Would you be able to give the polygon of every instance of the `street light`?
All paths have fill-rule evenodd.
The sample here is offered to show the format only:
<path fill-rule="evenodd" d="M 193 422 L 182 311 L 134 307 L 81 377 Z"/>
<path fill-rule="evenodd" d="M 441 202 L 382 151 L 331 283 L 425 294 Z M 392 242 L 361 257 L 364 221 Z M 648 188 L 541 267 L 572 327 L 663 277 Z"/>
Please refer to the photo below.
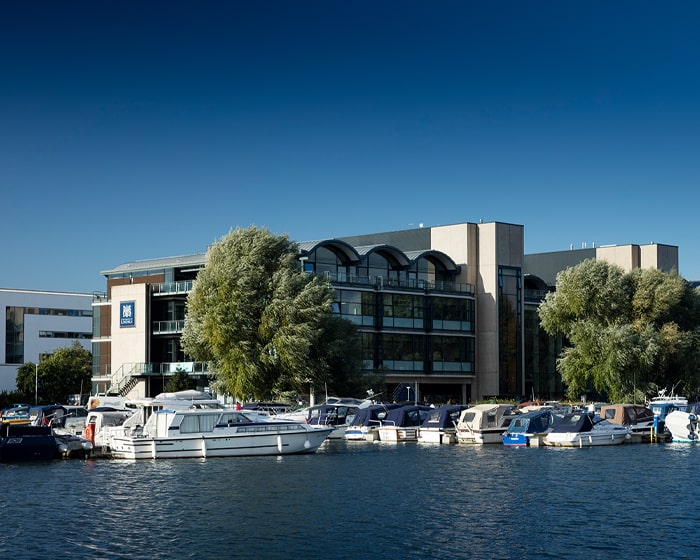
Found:
<path fill-rule="evenodd" d="M 35 406 L 39 405 L 38 404 L 38 364 L 39 363 L 35 364 Z"/>

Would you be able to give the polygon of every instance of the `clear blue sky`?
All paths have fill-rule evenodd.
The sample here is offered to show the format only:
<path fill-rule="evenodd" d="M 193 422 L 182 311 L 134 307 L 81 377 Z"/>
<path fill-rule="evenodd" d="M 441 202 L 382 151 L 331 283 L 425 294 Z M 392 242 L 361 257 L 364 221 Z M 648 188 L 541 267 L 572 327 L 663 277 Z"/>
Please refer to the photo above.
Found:
<path fill-rule="evenodd" d="M 680 273 L 689 280 L 700 279 L 700 240 L 698 234 L 698 190 L 700 169 L 700 1 L 424 1 L 402 0 L 189 1 L 137 0 L 46 1 L 18 0 L 0 2 L 0 160 L 2 256 L 0 287 L 76 291 L 104 290 L 106 280 L 98 273 L 127 261 L 199 253 L 234 227 L 260 226 L 298 241 L 463 222 L 498 221 L 525 225 L 526 253 L 566 250 L 570 246 L 658 242 L 679 246 Z"/>

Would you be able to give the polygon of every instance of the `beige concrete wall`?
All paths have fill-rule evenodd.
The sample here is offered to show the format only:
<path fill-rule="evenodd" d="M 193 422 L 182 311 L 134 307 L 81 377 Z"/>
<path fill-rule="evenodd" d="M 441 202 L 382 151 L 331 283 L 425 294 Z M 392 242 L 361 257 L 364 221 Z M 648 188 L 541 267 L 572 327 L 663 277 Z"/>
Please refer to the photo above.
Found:
<path fill-rule="evenodd" d="M 624 270 L 628 272 L 632 270 L 640 267 L 640 253 L 638 245 L 617 245 L 613 246 L 598 247 L 596 250 L 596 259 L 603 260 L 621 267 Z"/>
<path fill-rule="evenodd" d="M 657 244 L 640 245 L 640 264 L 642 268 L 654 268 L 668 272 L 672 270 L 678 271 L 678 247 L 674 246 Z"/>
<path fill-rule="evenodd" d="M 431 249 L 443 252 L 450 256 L 462 268 L 457 279 L 458 282 L 476 285 L 477 280 L 478 264 L 477 225 L 472 223 L 465 223 L 452 225 L 431 227 Z"/>
<path fill-rule="evenodd" d="M 524 226 L 492 222 L 494 223 L 478 224 L 478 250 L 479 258 L 477 292 L 477 363 L 478 381 L 475 393 L 478 398 L 499 393 L 499 359 L 498 302 L 496 297 L 498 293 L 498 266 L 505 266 L 522 268 L 524 257 Z"/>
<path fill-rule="evenodd" d="M 148 305 L 146 301 L 147 284 L 128 284 L 113 287 L 111 293 L 112 310 L 111 317 L 111 337 L 112 343 L 111 370 L 114 375 L 124 364 L 148 362 L 147 345 L 149 328 L 147 323 L 148 319 Z M 120 303 L 134 301 L 134 327 L 120 327 Z"/>

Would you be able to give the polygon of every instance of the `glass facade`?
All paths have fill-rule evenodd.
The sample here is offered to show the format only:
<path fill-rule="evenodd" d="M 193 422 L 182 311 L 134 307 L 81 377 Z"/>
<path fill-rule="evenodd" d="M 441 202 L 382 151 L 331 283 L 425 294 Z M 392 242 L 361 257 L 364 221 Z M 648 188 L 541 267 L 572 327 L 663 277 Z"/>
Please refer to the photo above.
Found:
<path fill-rule="evenodd" d="M 437 294 L 431 289 L 437 276 L 441 282 L 454 283 L 454 274 L 439 270 L 434 264 L 421 259 L 407 265 L 403 264 L 388 251 L 370 254 L 355 265 L 344 264 L 332 250 L 322 247 L 308 255 L 303 262 L 304 270 L 330 274 L 335 291 L 333 312 L 357 325 L 361 337 L 364 371 L 380 371 L 388 375 L 473 375 L 475 371 L 475 301 L 470 289 L 457 290 L 456 294 L 444 293 Z"/>
<path fill-rule="evenodd" d="M 24 343 L 25 315 L 39 315 L 77 317 L 92 317 L 92 310 L 37 307 L 29 307 L 7 306 L 6 312 L 5 355 L 5 362 L 9 364 L 23 364 L 25 360 L 24 355 Z M 79 340 L 91 338 L 91 332 L 76 332 L 43 330 L 39 332 L 39 337 L 48 338 L 63 338 Z"/>
<path fill-rule="evenodd" d="M 521 329 L 522 319 L 522 272 L 520 268 L 498 267 L 498 305 L 499 367 L 500 374 L 499 385 L 499 391 L 501 395 L 518 397 L 523 394 L 521 361 L 522 355 L 522 338 L 523 334 Z"/>

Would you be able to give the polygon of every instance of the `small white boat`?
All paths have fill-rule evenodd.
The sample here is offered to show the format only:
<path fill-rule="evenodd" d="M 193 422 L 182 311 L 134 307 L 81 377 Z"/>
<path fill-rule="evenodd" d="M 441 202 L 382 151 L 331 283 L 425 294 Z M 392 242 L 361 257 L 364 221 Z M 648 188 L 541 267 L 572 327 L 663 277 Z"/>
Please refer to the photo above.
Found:
<path fill-rule="evenodd" d="M 543 443 L 544 437 L 551 431 L 555 421 L 555 417 L 551 408 L 545 406 L 540 409 L 518 414 L 510 423 L 508 427 L 502 435 L 502 439 L 504 446 L 511 447 L 517 447 L 538 446 Z"/>
<path fill-rule="evenodd" d="M 449 404 L 431 410 L 429 414 L 420 427 L 418 437 L 418 443 L 428 443 L 449 444 L 456 443 L 456 425 L 462 411 L 469 407 L 466 405 L 455 405 Z"/>
<path fill-rule="evenodd" d="M 690 443 L 700 443 L 700 430 L 697 406 L 690 405 L 689 410 L 675 410 L 667 414 L 665 421 L 665 427 L 671 433 L 671 442 Z"/>
<path fill-rule="evenodd" d="M 545 445 L 559 447 L 584 447 L 618 445 L 625 443 L 631 438 L 631 433 L 628 427 L 613 423 L 587 412 L 579 412 L 566 415 L 554 425 L 552 429 L 544 438 Z"/>
<path fill-rule="evenodd" d="M 655 416 L 654 421 L 654 433 L 657 438 L 661 440 L 672 438 L 671 433 L 666 426 L 665 422 L 668 415 L 674 411 L 688 411 L 689 406 L 687 398 L 683 396 L 675 395 L 672 390 L 670 395 L 666 395 L 665 389 L 659 391 L 658 396 L 651 399 L 647 405 L 649 409 L 651 409 Z"/>
<path fill-rule="evenodd" d="M 628 427 L 633 437 L 632 441 L 640 442 L 642 441 L 649 442 L 656 438 L 655 427 L 655 415 L 653 411 L 645 406 L 634 404 L 611 404 L 601 406 L 600 417 L 613 423 Z"/>
<path fill-rule="evenodd" d="M 390 410 L 378 428 L 379 440 L 383 442 L 391 442 L 395 443 L 400 442 L 417 441 L 419 432 L 419 428 L 432 410 L 429 406 L 423 405 L 409 404 Z"/>
<path fill-rule="evenodd" d="M 378 429 L 382 424 L 390 410 L 401 407 L 395 403 L 382 403 L 380 404 L 374 404 L 364 408 L 359 409 L 357 413 L 346 429 L 343 437 L 347 441 L 377 441 L 379 437 Z"/>
<path fill-rule="evenodd" d="M 479 404 L 466 409 L 461 413 L 456 427 L 457 441 L 461 443 L 482 444 L 502 444 L 502 436 L 514 416 L 514 406 L 505 404 Z"/>
<path fill-rule="evenodd" d="M 134 459 L 191 458 L 224 457 L 254 455 L 277 455 L 314 453 L 327 438 L 333 428 L 313 427 L 296 422 L 270 420 L 261 422 L 253 421 L 242 412 L 225 409 L 190 409 L 186 410 L 163 410 L 154 412 L 143 426 L 120 426 L 110 430 L 111 455 L 115 458 Z"/>

